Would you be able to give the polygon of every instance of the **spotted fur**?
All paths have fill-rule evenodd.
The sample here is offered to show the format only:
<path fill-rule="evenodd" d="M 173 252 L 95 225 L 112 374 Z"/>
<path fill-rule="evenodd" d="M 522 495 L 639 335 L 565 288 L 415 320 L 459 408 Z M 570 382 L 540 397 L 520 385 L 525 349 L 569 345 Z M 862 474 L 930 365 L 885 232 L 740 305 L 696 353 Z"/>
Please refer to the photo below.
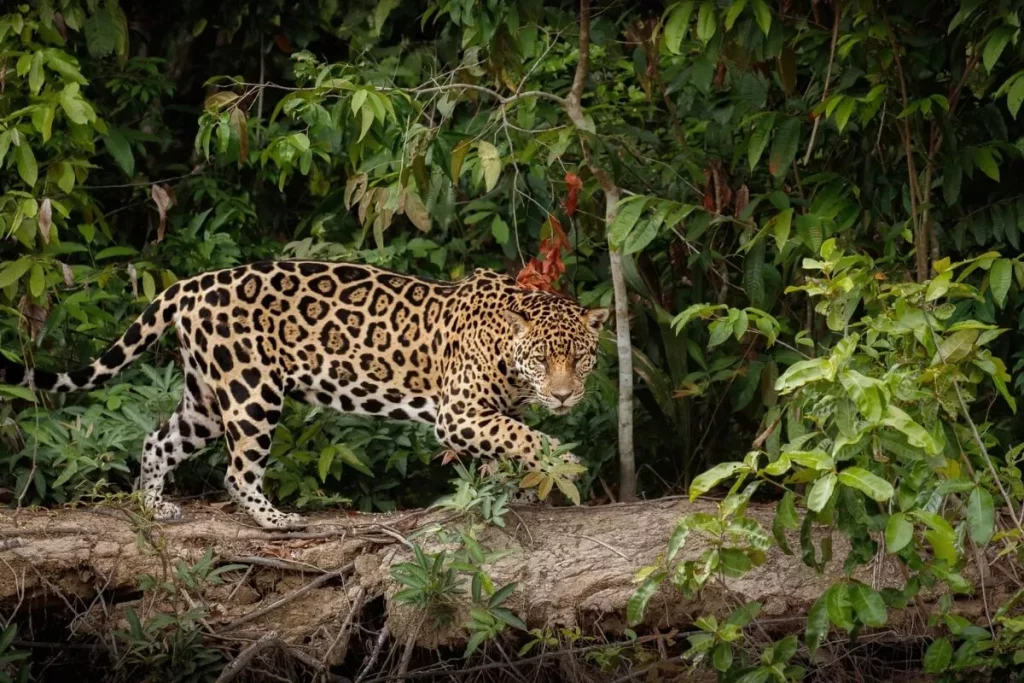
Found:
<path fill-rule="evenodd" d="M 0 358 L 0 381 L 59 393 L 93 389 L 120 372 L 173 325 L 179 338 L 185 378 L 184 397 L 171 419 L 145 440 L 139 486 L 159 519 L 180 517 L 180 509 L 163 499 L 164 477 L 213 439 L 225 434 L 230 457 L 224 484 L 235 502 L 264 528 L 301 527 L 301 517 L 276 510 L 262 493 L 262 479 L 285 395 L 345 412 L 433 424 L 439 440 L 454 451 L 474 456 L 514 456 L 535 464 L 544 437 L 516 419 L 529 403 L 539 403 L 555 413 L 564 413 L 582 399 L 585 379 L 595 364 L 599 332 L 609 316 L 606 309 L 587 309 L 556 295 L 517 288 L 513 279 L 481 268 L 459 282 L 432 281 L 363 265 L 307 261 L 280 261 L 253 264 L 200 275 L 174 284 L 163 292 L 109 349 L 88 367 L 66 373 L 29 369 Z"/>

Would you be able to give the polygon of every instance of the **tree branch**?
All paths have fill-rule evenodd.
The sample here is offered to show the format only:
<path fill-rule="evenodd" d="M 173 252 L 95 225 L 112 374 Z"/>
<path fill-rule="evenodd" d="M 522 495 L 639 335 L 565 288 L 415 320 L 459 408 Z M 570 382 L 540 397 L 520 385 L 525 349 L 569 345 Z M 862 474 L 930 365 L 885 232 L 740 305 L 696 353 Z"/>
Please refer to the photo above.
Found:
<path fill-rule="evenodd" d="M 620 468 L 619 499 L 625 503 L 636 499 L 636 475 L 633 434 L 633 370 L 627 294 L 621 251 L 609 245 L 610 268 L 613 286 L 619 389 L 618 414 L 618 439 Z M 579 39 L 579 58 L 570 92 L 565 101 L 565 110 L 579 131 L 584 132 L 592 129 L 584 115 L 581 103 L 582 95 L 589 73 L 590 23 L 590 0 L 580 0 Z M 610 226 L 615 219 L 620 195 L 620 190 L 611 176 L 594 162 L 585 144 L 581 143 L 586 163 L 601 186 L 606 199 L 605 226 Z"/>

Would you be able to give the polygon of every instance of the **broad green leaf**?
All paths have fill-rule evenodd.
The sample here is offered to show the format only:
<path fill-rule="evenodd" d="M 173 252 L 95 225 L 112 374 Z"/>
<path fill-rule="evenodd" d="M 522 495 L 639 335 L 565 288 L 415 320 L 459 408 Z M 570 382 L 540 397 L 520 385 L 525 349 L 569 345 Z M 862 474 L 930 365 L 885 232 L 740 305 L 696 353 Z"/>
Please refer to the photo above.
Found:
<path fill-rule="evenodd" d="M 720 551 L 720 565 L 726 577 L 733 578 L 742 578 L 753 566 L 747 554 L 742 550 L 735 548 L 722 548 Z"/>
<path fill-rule="evenodd" d="M 0 272 L 0 289 L 4 289 L 21 278 L 32 266 L 32 262 L 28 257 L 24 257 L 15 261 L 7 263 Z"/>
<path fill-rule="evenodd" d="M 894 494 L 894 490 L 891 484 L 887 481 L 865 469 L 854 466 L 846 469 L 838 474 L 839 482 L 845 485 L 859 490 L 872 499 L 879 502 L 890 500 Z"/>
<path fill-rule="evenodd" d="M 835 111 L 834 121 L 840 132 L 844 130 L 854 110 L 857 101 L 851 97 L 845 97 Z"/>
<path fill-rule="evenodd" d="M 335 449 L 331 447 L 327 447 L 321 453 L 318 462 L 318 472 L 321 482 L 326 482 L 331 466 L 334 460 Z"/>
<path fill-rule="evenodd" d="M 794 117 L 787 117 L 779 125 L 774 138 L 769 158 L 769 171 L 776 179 L 784 177 L 787 173 L 798 149 L 802 123 L 800 118 Z"/>
<path fill-rule="evenodd" d="M 721 642 L 715 648 L 712 655 L 712 662 L 715 669 L 723 673 L 729 670 L 733 662 L 733 648 L 729 643 Z"/>
<path fill-rule="evenodd" d="M 1000 174 L 999 165 L 991 149 L 984 147 L 977 147 L 972 149 L 972 159 L 977 166 L 984 174 L 998 183 L 1000 179 Z"/>
<path fill-rule="evenodd" d="M 29 286 L 29 290 L 34 297 L 40 297 L 45 290 L 45 278 L 43 268 L 38 262 L 32 265 Z"/>
<path fill-rule="evenodd" d="M 135 163 L 134 156 L 130 145 L 123 135 L 117 129 L 111 129 L 108 134 L 102 138 L 106 149 L 129 178 L 133 176 Z"/>
<path fill-rule="evenodd" d="M 644 210 L 647 203 L 646 197 L 638 200 L 619 203 L 616 215 L 608 229 L 608 240 L 611 247 L 619 250 L 638 221 Z"/>
<path fill-rule="evenodd" d="M 846 584 L 835 584 L 826 591 L 825 596 L 827 613 L 832 624 L 849 632 L 853 629 L 855 625 L 852 618 L 852 607 Z"/>
<path fill-rule="evenodd" d="M 904 434 L 911 446 L 922 448 L 930 454 L 936 454 L 940 452 L 941 448 L 932 435 L 900 408 L 890 404 L 886 406 L 886 414 L 881 423 L 895 429 Z"/>
<path fill-rule="evenodd" d="M 44 69 L 43 71 L 44 55 L 41 50 L 34 53 L 31 61 L 31 65 L 29 73 L 29 87 L 33 95 L 38 95 L 44 83 Z"/>
<path fill-rule="evenodd" d="M 991 73 L 1005 48 L 1018 29 L 1014 27 L 1005 25 L 997 28 L 992 32 L 985 44 L 982 55 L 984 64 L 987 71 Z"/>
<path fill-rule="evenodd" d="M 649 601 L 657 591 L 661 584 L 667 576 L 663 570 L 649 575 L 630 597 L 627 603 L 627 619 L 630 626 L 634 626 L 638 624 L 642 621 L 646 607 Z"/>
<path fill-rule="evenodd" d="M 807 508 L 815 512 L 820 512 L 828 502 L 834 491 L 837 480 L 837 475 L 833 472 L 828 472 L 816 481 L 809 492 L 807 498 Z"/>
<path fill-rule="evenodd" d="M 732 461 L 719 464 L 697 476 L 691 484 L 689 494 L 691 502 L 699 496 L 708 492 L 724 480 L 732 476 L 740 471 L 748 471 L 749 469 L 743 462 Z"/>
<path fill-rule="evenodd" d="M 883 599 L 879 593 L 868 586 L 860 583 L 854 583 L 849 586 L 849 595 L 851 603 L 859 619 L 864 625 L 872 627 L 882 627 L 887 621 L 888 615 L 887 608 Z"/>
<path fill-rule="evenodd" d="M 715 35 L 717 28 L 717 18 L 715 10 L 715 3 L 711 0 L 705 0 L 701 5 L 698 12 L 696 34 L 698 39 L 705 43 L 709 42 Z"/>
<path fill-rule="evenodd" d="M 743 269 L 743 281 L 744 289 L 753 307 L 760 309 L 764 307 L 765 284 L 763 271 L 765 244 L 763 239 L 757 241 L 747 254 L 744 260 Z"/>
<path fill-rule="evenodd" d="M 725 20 L 725 27 L 727 31 L 731 30 L 736 20 L 745 8 L 747 4 L 747 0 L 732 0 L 727 10 Z"/>
<path fill-rule="evenodd" d="M 510 234 L 509 227 L 505 221 L 499 215 L 495 215 L 491 225 L 491 233 L 495 240 L 500 244 L 504 245 L 508 243 L 510 238 Z"/>
<path fill-rule="evenodd" d="M 17 147 L 15 152 L 17 169 L 20 177 L 28 186 L 33 187 L 38 179 L 38 169 L 36 160 L 32 149 L 26 140 L 22 139 L 21 144 Z"/>
<path fill-rule="evenodd" d="M 775 384 L 775 390 L 781 394 L 788 393 L 806 384 L 824 379 L 831 379 L 830 375 L 832 368 L 827 359 L 822 358 L 799 361 L 788 367 L 786 371 L 778 378 Z"/>
<path fill-rule="evenodd" d="M 370 477 L 374 476 L 372 471 L 348 446 L 342 445 L 337 445 L 337 455 L 342 461 L 342 462 L 363 474 Z"/>
<path fill-rule="evenodd" d="M 972 353 L 980 333 L 979 329 L 961 329 L 944 339 L 937 349 L 931 363 L 932 367 L 942 364 L 955 364 L 963 360 Z"/>
<path fill-rule="evenodd" d="M 361 130 L 357 142 L 361 142 L 370 129 L 375 119 L 374 113 L 371 107 L 365 105 L 361 110 Z"/>
<path fill-rule="evenodd" d="M 458 182 L 461 172 L 464 160 L 471 146 L 471 140 L 467 138 L 460 141 L 453 150 L 451 156 L 451 177 L 454 182 Z"/>
<path fill-rule="evenodd" d="M 943 196 L 947 206 L 952 206 L 957 203 L 961 190 L 963 173 L 961 163 L 958 157 L 953 157 L 944 165 L 942 180 Z"/>
<path fill-rule="evenodd" d="M 947 669 L 951 661 L 953 653 L 953 647 L 947 638 L 939 638 L 932 642 L 929 646 L 925 654 L 923 661 L 924 672 L 932 674 L 940 674 Z"/>
<path fill-rule="evenodd" d="M 989 273 L 989 283 L 995 303 L 1002 309 L 1005 305 L 1013 275 L 1012 274 L 1013 263 L 1008 259 L 997 259 L 993 264 Z M 1017 229 L 1014 225 L 1013 229 Z"/>
<path fill-rule="evenodd" d="M 685 542 L 691 530 L 690 522 L 688 517 L 684 517 L 677 524 L 669 541 L 667 553 L 667 561 L 672 562 Z"/>
<path fill-rule="evenodd" d="M 769 35 L 772 19 L 770 10 L 765 0 L 754 0 L 752 5 L 758 26 L 766 37 Z"/>
<path fill-rule="evenodd" d="M 748 147 L 748 160 L 751 170 L 755 169 L 768 144 L 775 121 L 775 114 L 766 114 L 758 117 L 749 138 Z"/>
<path fill-rule="evenodd" d="M 484 175 L 486 191 L 490 192 L 497 183 L 501 173 L 502 168 L 502 164 L 499 152 L 495 146 L 486 140 L 480 140 L 478 143 L 478 153 L 480 162 Z"/>
<path fill-rule="evenodd" d="M 689 25 L 695 3 L 691 0 L 679 3 L 673 10 L 666 21 L 664 31 L 665 44 L 668 50 L 674 54 L 679 55 L 682 42 L 689 29 Z"/>
<path fill-rule="evenodd" d="M 969 525 L 968 529 L 973 541 L 980 546 L 985 546 L 992 538 L 994 531 L 994 505 L 992 496 L 987 489 L 979 487 L 973 490 L 968 500 L 966 516 Z"/>
<path fill-rule="evenodd" d="M 907 546 L 912 541 L 914 528 L 912 523 L 908 520 L 905 514 L 900 511 L 891 515 L 887 523 L 885 533 L 885 538 L 886 548 L 889 553 L 895 553 Z"/>
<path fill-rule="evenodd" d="M 352 95 L 350 105 L 353 115 L 357 114 L 362 108 L 367 99 L 368 91 L 364 89 L 360 89 L 355 91 Z"/>
<path fill-rule="evenodd" d="M 829 628 L 829 616 L 827 606 L 827 592 L 816 599 L 808 611 L 807 624 L 805 630 L 805 643 L 809 650 L 812 657 L 827 635 Z"/>
<path fill-rule="evenodd" d="M 823 449 L 815 449 L 808 451 L 802 451 L 788 450 L 784 452 L 784 455 L 794 462 L 810 469 L 821 471 L 825 471 L 833 469 L 834 465 L 833 459 Z"/>
<path fill-rule="evenodd" d="M 773 218 L 773 232 L 775 239 L 777 248 L 780 254 L 788 241 L 791 231 L 792 222 L 794 211 L 791 207 L 782 211 Z"/>
<path fill-rule="evenodd" d="M 1007 106 L 1012 116 L 1016 118 L 1024 100 L 1024 77 L 1018 74 L 1008 92 L 1007 97 Z"/>

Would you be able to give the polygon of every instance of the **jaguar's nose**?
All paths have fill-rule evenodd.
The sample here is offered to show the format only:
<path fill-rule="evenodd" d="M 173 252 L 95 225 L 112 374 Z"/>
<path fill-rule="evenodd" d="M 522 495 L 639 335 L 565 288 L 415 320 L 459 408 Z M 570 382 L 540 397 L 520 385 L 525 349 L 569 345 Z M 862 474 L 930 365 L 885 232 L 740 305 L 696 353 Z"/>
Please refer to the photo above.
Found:
<path fill-rule="evenodd" d="M 567 402 L 572 395 L 572 389 L 556 389 L 551 392 L 552 397 L 559 401 L 559 402 L 563 404 Z"/>

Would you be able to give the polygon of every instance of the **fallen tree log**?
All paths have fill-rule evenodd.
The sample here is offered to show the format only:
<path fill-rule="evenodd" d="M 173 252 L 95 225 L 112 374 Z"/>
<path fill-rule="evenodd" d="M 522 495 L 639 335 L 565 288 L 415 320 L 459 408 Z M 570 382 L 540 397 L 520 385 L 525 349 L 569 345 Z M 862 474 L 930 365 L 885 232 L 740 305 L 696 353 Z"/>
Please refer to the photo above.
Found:
<path fill-rule="evenodd" d="M 230 514 L 215 506 L 187 505 L 183 523 L 147 525 L 123 509 L 81 507 L 0 513 L 0 615 L 61 608 L 75 613 L 67 624 L 68 636 L 100 636 L 123 623 L 123 606 L 146 600 L 140 593 L 140 576 L 168 577 L 179 560 L 194 566 L 211 548 L 218 561 L 243 567 L 223 576 L 223 585 L 198 584 L 185 595 L 208 608 L 204 625 L 212 635 L 246 637 L 250 643 L 273 631 L 273 641 L 301 647 L 310 662 L 326 667 L 343 662 L 359 612 L 375 601 L 393 641 L 429 648 L 464 645 L 466 633 L 457 617 L 448 628 L 421 628 L 422 614 L 392 598 L 399 588 L 390 573 L 391 566 L 410 560 L 409 536 L 429 551 L 441 546 L 427 530 L 455 522 L 449 512 L 426 510 L 392 514 L 315 514 L 305 531 L 280 533 L 253 528 L 243 516 Z M 686 512 L 715 510 L 713 501 L 664 500 L 593 507 L 522 506 L 505 517 L 509 527 L 485 529 L 480 540 L 491 549 L 513 551 L 487 568 L 497 585 L 515 581 L 519 585 L 506 604 L 531 627 L 562 626 L 609 636 L 624 631 L 626 604 L 634 589 L 633 574 L 663 553 L 675 523 Z M 806 567 L 798 556 L 771 549 L 764 564 L 725 585 L 710 585 L 697 600 L 687 601 L 667 587 L 652 599 L 647 613 L 647 628 L 685 628 L 700 614 L 724 615 L 748 599 L 762 602 L 761 626 L 777 632 L 801 632 L 809 605 L 839 576 L 849 547 L 836 533 L 831 561 L 821 575 Z M 894 559 L 881 554 L 872 565 L 860 568 L 854 577 L 878 588 L 901 586 L 901 570 Z M 921 605 L 927 608 L 934 595 L 902 614 L 893 614 L 888 629 L 923 629 Z M 1017 587 L 993 574 L 986 576 L 988 605 L 997 605 Z M 985 614 L 981 598 L 957 602 L 958 611 L 973 618 Z M 751 504 L 748 514 L 769 529 L 775 508 Z M 707 547 L 692 537 L 680 552 L 695 559 Z M 966 574 L 970 581 L 978 577 L 973 565 Z"/>

